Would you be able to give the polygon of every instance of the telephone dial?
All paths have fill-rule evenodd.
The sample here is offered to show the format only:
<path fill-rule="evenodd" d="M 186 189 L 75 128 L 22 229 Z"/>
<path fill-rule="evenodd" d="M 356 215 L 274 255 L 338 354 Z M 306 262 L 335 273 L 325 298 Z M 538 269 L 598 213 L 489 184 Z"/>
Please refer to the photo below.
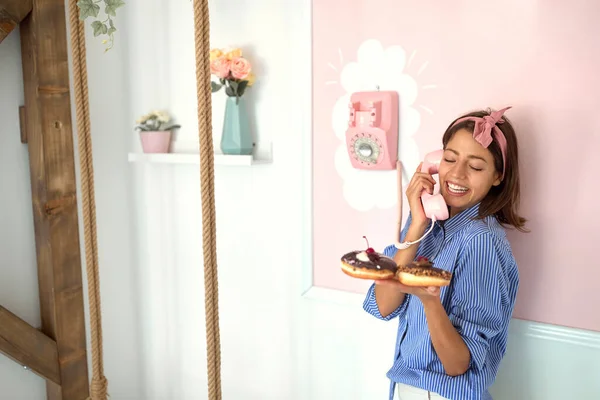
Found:
<path fill-rule="evenodd" d="M 367 92 L 356 92 L 351 95 L 349 106 L 348 125 L 346 136 L 347 149 L 350 157 L 351 165 L 355 168 L 373 170 L 395 170 L 398 151 L 398 129 L 399 123 L 398 111 L 399 97 L 396 91 L 369 91 Z"/>

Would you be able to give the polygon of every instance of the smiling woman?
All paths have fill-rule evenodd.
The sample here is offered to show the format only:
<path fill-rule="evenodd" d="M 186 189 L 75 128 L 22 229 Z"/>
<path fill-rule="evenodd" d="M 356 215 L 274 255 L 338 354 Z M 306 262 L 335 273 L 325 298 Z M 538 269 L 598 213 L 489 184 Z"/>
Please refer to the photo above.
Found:
<path fill-rule="evenodd" d="M 469 113 L 455 120 L 448 128 L 443 136 L 444 157 L 441 162 L 439 172 L 441 191 L 453 215 L 480 202 L 478 218 L 482 219 L 489 215 L 494 215 L 502 225 L 511 225 L 525 233 L 524 225 L 526 220 L 517 214 L 520 197 L 520 188 L 517 139 L 513 126 L 503 114 L 508 108 L 496 112 L 478 111 Z M 489 129 L 489 136 L 482 135 Z"/>
<path fill-rule="evenodd" d="M 398 316 L 400 321 L 393 365 L 388 374 L 392 382 L 389 398 L 393 400 L 395 384 L 400 384 L 400 399 L 412 390 L 423 390 L 426 397 L 492 399 L 488 391 L 493 382 L 506 348 L 509 321 L 513 312 L 519 280 L 518 268 L 501 223 L 523 229 L 524 219 L 517 215 L 519 193 L 517 141 L 510 122 L 503 118 L 504 110 L 470 113 L 452 122 L 443 136 L 443 153 L 439 168 L 441 194 L 449 210 L 449 218 L 429 219 L 421 199 L 423 191 L 432 194 L 435 181 L 429 172 L 417 169 L 406 192 L 410 208 L 409 217 L 400 235 L 401 246 L 390 245 L 383 252 L 384 256 L 392 258 L 398 266 L 400 282 L 393 280 L 378 280 L 368 289 L 363 308 L 378 319 L 389 320 Z M 435 271 L 430 263 L 425 270 L 442 278 L 435 288 L 424 286 L 434 284 L 422 279 L 403 277 L 402 271 L 415 271 L 414 263 L 420 259 L 429 259 L 437 265 Z"/>

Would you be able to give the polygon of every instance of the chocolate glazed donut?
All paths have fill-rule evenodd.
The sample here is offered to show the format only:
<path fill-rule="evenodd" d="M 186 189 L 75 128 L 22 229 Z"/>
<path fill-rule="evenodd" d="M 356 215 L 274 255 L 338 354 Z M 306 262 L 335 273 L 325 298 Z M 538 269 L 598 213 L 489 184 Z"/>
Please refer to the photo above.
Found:
<path fill-rule="evenodd" d="M 392 259 L 374 251 L 375 250 L 369 247 L 363 251 L 353 251 L 346 254 L 341 257 L 341 268 L 344 273 L 354 278 L 374 280 L 395 278 L 397 267 L 396 262 Z"/>
<path fill-rule="evenodd" d="M 451 273 L 442 269 L 433 267 L 433 263 L 425 257 L 420 256 L 410 264 L 398 266 L 396 274 L 396 278 L 403 284 L 407 286 L 432 287 L 440 287 L 449 285 L 452 277 Z"/>

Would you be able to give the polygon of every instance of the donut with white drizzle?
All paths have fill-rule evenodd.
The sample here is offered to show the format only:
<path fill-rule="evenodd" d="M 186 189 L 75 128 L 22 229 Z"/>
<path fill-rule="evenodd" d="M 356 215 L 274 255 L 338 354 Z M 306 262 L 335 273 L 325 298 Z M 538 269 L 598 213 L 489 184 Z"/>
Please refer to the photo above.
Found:
<path fill-rule="evenodd" d="M 397 265 L 394 260 L 377 252 L 369 246 L 367 238 L 363 236 L 367 242 L 367 249 L 349 252 L 341 257 L 341 268 L 344 273 L 354 278 L 374 280 L 387 279 L 394 278 L 397 270 Z"/>

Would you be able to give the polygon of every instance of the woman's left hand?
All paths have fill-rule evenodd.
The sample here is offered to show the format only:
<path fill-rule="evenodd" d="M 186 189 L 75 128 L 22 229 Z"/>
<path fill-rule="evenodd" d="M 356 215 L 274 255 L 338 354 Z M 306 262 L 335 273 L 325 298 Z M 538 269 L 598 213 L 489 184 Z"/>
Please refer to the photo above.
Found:
<path fill-rule="evenodd" d="M 422 302 L 433 299 L 438 298 L 439 300 L 440 291 L 440 287 L 420 287 L 408 286 L 401 283 L 395 279 L 385 279 L 381 280 L 376 280 L 375 283 L 379 285 L 383 285 L 392 286 L 398 288 L 401 292 L 414 295 L 420 298 Z"/>

